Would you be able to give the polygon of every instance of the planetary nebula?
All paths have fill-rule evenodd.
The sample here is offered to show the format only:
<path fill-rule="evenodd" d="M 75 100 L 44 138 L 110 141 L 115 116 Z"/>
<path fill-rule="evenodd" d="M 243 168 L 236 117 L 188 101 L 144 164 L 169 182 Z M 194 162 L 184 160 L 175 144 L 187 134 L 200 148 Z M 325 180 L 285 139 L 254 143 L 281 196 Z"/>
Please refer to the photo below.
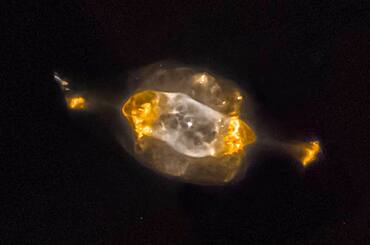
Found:
<path fill-rule="evenodd" d="M 122 147 L 140 163 L 160 174 L 186 182 L 204 185 L 223 185 L 240 179 L 250 164 L 249 152 L 258 148 L 273 149 L 288 153 L 299 162 L 301 167 L 305 169 L 318 159 L 318 155 L 321 151 L 321 144 L 317 139 L 304 142 L 293 142 L 289 140 L 274 140 L 259 124 L 257 141 L 255 118 L 251 117 L 251 103 L 250 96 L 234 82 L 208 70 L 196 67 L 180 65 L 172 62 L 159 62 L 144 67 L 134 72 L 122 83 L 125 88 L 118 88 L 113 85 L 108 93 L 99 89 L 80 89 L 69 81 L 54 72 L 54 79 L 59 85 L 65 96 L 66 105 L 73 115 L 77 113 L 88 113 L 97 114 L 100 119 L 109 125 L 114 136 Z"/>
<path fill-rule="evenodd" d="M 141 70 L 136 78 L 139 82 L 138 88 L 125 99 L 122 108 L 122 114 L 127 121 L 130 136 L 134 145 L 132 153 L 143 164 L 161 173 L 179 178 L 185 181 L 204 184 L 222 184 L 232 181 L 244 167 L 242 162 L 248 144 L 252 144 L 256 139 L 255 133 L 242 117 L 241 112 L 243 101 L 243 92 L 231 81 L 198 69 L 187 67 L 166 67 L 162 65 L 158 67 L 151 66 Z"/>

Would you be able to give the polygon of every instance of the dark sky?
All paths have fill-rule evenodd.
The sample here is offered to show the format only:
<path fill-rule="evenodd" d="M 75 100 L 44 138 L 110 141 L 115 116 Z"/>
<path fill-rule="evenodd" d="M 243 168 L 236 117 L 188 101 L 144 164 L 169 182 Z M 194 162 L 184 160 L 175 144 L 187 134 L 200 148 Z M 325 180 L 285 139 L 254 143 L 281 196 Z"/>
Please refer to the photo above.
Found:
<path fill-rule="evenodd" d="M 10 127 L 3 127 L 5 154 L 0 154 L 3 171 L 1 222 L 6 235 L 0 236 L 0 240 L 28 242 L 38 244 L 71 244 L 83 242 L 94 244 L 319 244 L 368 244 L 370 227 L 370 190 L 368 126 L 370 122 L 368 108 L 370 52 L 369 8 L 361 1 L 337 1 L 300 1 L 294 4 L 284 1 L 249 1 L 242 5 L 216 1 L 193 2 L 159 1 L 99 1 L 46 3 L 30 1 L 10 4 L 4 9 L 5 24 L 1 35 L 9 38 L 0 49 L 4 60 L 12 61 L 4 70 L 11 75 L 4 83 L 7 94 L 0 102 L 7 108 L 4 121 L 10 122 Z M 292 157 L 267 149 L 262 149 L 257 163 L 251 167 L 247 178 L 232 187 L 201 187 L 176 182 L 162 177 L 142 167 L 117 144 L 112 137 L 103 137 L 106 127 L 93 115 L 68 115 L 58 86 L 50 81 L 53 70 L 59 71 L 73 78 L 83 80 L 86 87 L 113 88 L 118 85 L 114 78 L 127 75 L 129 71 L 163 59 L 172 59 L 191 65 L 204 66 L 236 81 L 253 96 L 257 106 L 256 118 L 276 135 L 298 140 L 318 136 L 324 148 L 324 159 L 303 174 Z"/>

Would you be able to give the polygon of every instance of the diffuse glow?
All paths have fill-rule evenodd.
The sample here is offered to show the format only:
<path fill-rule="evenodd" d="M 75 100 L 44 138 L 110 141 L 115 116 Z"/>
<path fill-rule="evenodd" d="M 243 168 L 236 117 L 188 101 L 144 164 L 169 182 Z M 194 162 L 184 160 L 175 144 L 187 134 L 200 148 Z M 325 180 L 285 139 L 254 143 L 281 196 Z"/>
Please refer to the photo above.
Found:
<path fill-rule="evenodd" d="M 193 82 L 196 83 L 197 83 L 203 86 L 208 86 L 206 85 L 210 82 L 214 82 L 215 80 L 215 78 L 210 75 L 209 74 L 204 72 L 205 73 L 199 73 L 194 75 L 193 78 Z"/>

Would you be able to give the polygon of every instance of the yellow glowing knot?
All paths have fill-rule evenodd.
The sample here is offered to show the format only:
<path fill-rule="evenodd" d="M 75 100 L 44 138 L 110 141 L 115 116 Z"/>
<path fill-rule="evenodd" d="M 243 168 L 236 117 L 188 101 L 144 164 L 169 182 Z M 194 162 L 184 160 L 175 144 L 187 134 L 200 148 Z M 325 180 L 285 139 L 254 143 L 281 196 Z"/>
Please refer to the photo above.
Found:
<path fill-rule="evenodd" d="M 86 108 L 86 101 L 83 97 L 79 96 L 75 97 L 73 97 L 65 99 L 67 100 L 68 107 L 71 109 L 82 110 Z"/>
<path fill-rule="evenodd" d="M 303 166 L 307 166 L 311 163 L 317 159 L 317 156 L 320 151 L 320 145 L 319 141 L 312 141 L 303 146 L 303 156 L 301 160 Z"/>
<path fill-rule="evenodd" d="M 246 145 L 249 144 L 253 143 L 255 141 L 256 137 L 254 133 L 248 125 L 238 117 L 236 116 L 232 116 L 230 120 L 228 128 L 228 133 L 224 136 L 225 148 L 225 153 L 223 154 L 227 155 L 237 153 L 242 150 L 243 150 Z"/>
<path fill-rule="evenodd" d="M 158 102 L 159 100 L 155 92 L 150 90 L 146 91 L 140 92 L 130 97 L 125 103 L 122 108 L 122 112 L 127 119 L 128 119 L 130 123 L 133 127 L 136 134 L 139 139 L 144 136 L 150 136 L 152 132 L 152 126 L 153 122 L 157 119 L 158 113 Z"/>

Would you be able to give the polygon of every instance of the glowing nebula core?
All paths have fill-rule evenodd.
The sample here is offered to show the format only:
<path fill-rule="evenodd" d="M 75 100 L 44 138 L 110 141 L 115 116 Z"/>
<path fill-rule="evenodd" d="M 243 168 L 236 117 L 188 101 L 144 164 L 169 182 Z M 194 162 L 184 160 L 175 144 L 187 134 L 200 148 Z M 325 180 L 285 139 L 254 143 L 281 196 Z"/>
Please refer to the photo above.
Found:
<path fill-rule="evenodd" d="M 247 146 L 256 140 L 256 135 L 249 125 L 242 119 L 241 110 L 244 92 L 231 81 L 198 69 L 187 67 L 166 67 L 162 65 L 156 69 L 152 66 L 140 71 L 136 77 L 140 84 L 136 90 L 125 99 L 122 108 L 122 113 L 127 122 L 134 147 L 131 153 L 143 164 L 163 174 L 176 177 L 189 182 L 205 184 L 221 184 L 229 182 L 235 178 L 244 168 L 242 159 L 245 155 Z"/>

